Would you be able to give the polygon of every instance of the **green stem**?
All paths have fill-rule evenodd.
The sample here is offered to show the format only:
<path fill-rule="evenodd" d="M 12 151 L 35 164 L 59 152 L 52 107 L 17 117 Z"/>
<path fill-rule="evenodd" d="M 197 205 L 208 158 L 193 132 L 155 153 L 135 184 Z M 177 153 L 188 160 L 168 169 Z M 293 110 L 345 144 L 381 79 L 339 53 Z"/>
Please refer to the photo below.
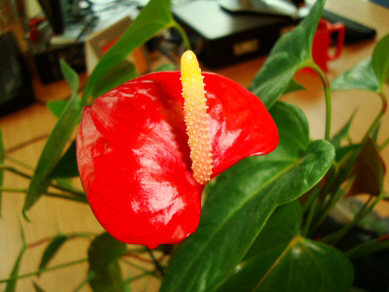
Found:
<path fill-rule="evenodd" d="M 155 258 L 153 251 L 151 249 L 147 248 L 148 253 L 149 253 L 152 260 L 157 270 L 158 270 L 162 277 L 163 277 L 165 273 L 164 268 L 160 265 L 159 261 Z"/>
<path fill-rule="evenodd" d="M 364 243 L 353 248 L 346 252 L 346 255 L 351 259 L 355 258 L 369 254 L 385 249 L 389 248 L 389 239 L 388 235 L 384 235 L 386 236 L 377 239 L 377 238 L 370 241 Z"/>
<path fill-rule="evenodd" d="M 313 198 L 311 203 L 310 204 L 309 211 L 302 233 L 303 236 L 306 236 L 307 234 L 313 218 L 316 211 L 317 203 L 318 198 L 321 191 L 321 188 L 317 186 L 316 187 L 313 191 L 310 196 L 311 197 Z"/>
<path fill-rule="evenodd" d="M 330 85 L 329 81 L 325 73 L 319 66 L 312 62 L 314 64 L 311 64 L 312 69 L 316 71 L 320 78 L 323 84 L 323 89 L 325 94 L 326 104 L 326 119 L 325 136 L 325 140 L 330 141 L 331 124 L 332 116 L 332 103 Z"/>
<path fill-rule="evenodd" d="M 86 232 L 82 233 L 73 233 L 65 234 L 61 233 L 59 234 L 65 236 L 69 239 L 81 238 L 85 238 L 89 240 L 91 240 L 90 236 L 96 236 L 96 234 L 94 233 L 89 233 Z M 58 236 L 59 235 L 54 235 L 56 236 L 50 236 L 28 244 L 28 248 L 32 248 L 40 245 L 52 240 Z"/>
<path fill-rule="evenodd" d="M 9 160 L 22 166 L 28 169 L 33 170 L 34 170 L 34 167 L 23 162 L 19 160 L 14 158 L 7 155 L 3 156 L 5 157 L 5 159 Z"/>
<path fill-rule="evenodd" d="M 386 97 L 383 93 L 379 93 L 382 103 L 381 111 L 380 111 L 375 119 L 364 136 L 359 146 L 355 150 L 352 154 L 348 163 L 345 169 L 340 175 L 338 180 L 338 184 L 335 188 L 334 193 L 336 194 L 341 186 L 341 183 L 345 181 L 352 167 L 358 158 L 362 149 L 362 148 L 369 136 L 376 128 L 379 124 L 382 117 L 386 112 L 387 108 L 387 101 Z M 340 195 L 335 201 L 335 203 L 331 200 L 334 200 L 336 196 L 332 196 L 329 201 L 325 207 L 324 212 L 321 212 L 321 216 L 318 221 L 317 219 L 313 231 L 316 230 L 321 223 L 335 205 L 335 204 L 341 197 Z"/>
<path fill-rule="evenodd" d="M 61 190 L 72 194 L 78 197 L 86 198 L 85 193 L 81 191 L 76 189 L 76 188 L 68 186 L 64 186 L 64 185 L 58 183 L 58 180 L 56 184 L 53 184 L 52 182 L 51 186 L 59 190 Z"/>
<path fill-rule="evenodd" d="M 376 199 L 373 203 L 370 204 L 371 201 L 373 197 L 372 195 L 370 198 L 358 212 L 350 223 L 344 226 L 344 227 L 337 231 L 322 238 L 321 241 L 326 242 L 330 242 L 334 245 L 347 234 L 350 230 L 370 213 L 379 201 L 383 198 L 385 193 L 383 191 Z"/>
<path fill-rule="evenodd" d="M 175 27 L 180 34 L 183 39 L 184 42 L 187 50 L 189 50 L 191 49 L 191 45 L 188 37 L 186 33 L 182 27 L 175 21 L 174 22 L 173 27 Z"/>
<path fill-rule="evenodd" d="M 120 258 L 121 262 L 122 261 L 128 265 L 141 270 L 145 272 L 149 271 L 149 270 L 141 266 L 134 263 L 123 258 Z"/>
<path fill-rule="evenodd" d="M 5 283 L 14 280 L 24 278 L 51 271 L 63 268 L 81 263 L 86 262 L 89 260 L 87 259 L 81 259 L 71 262 L 70 262 L 52 267 L 48 268 L 39 269 L 39 270 L 34 272 L 28 273 L 14 277 L 9 278 L 0 280 L 0 283 Z"/>
<path fill-rule="evenodd" d="M 117 291 L 118 288 L 124 286 L 129 283 L 133 282 L 146 276 L 148 276 L 156 273 L 154 272 L 156 271 L 151 271 L 153 272 L 146 272 L 142 274 L 135 276 L 136 277 L 131 277 L 124 281 L 105 290 L 104 291 L 104 292 Z"/>
<path fill-rule="evenodd" d="M 52 187 L 70 193 L 78 197 L 86 198 L 84 193 L 83 193 L 79 191 L 62 185 L 54 184 L 53 183 L 49 185 Z M 21 171 L 13 167 L 2 164 L 0 164 L 0 169 L 2 169 L 10 172 L 20 176 L 27 179 L 32 179 L 32 176 Z M 84 200 L 79 200 L 82 201 L 86 201 Z"/>
<path fill-rule="evenodd" d="M 96 275 L 93 271 L 89 271 L 88 275 L 87 275 L 86 279 L 83 280 L 76 288 L 73 292 L 77 292 L 81 290 L 87 283 L 93 279 Z"/>
<path fill-rule="evenodd" d="M 386 113 L 387 109 L 387 101 L 386 96 L 382 93 L 379 94 L 382 102 L 381 111 L 380 111 L 370 127 L 364 137 L 363 140 L 362 144 L 366 141 L 368 136 L 374 131 L 379 124 L 383 115 Z"/>
<path fill-rule="evenodd" d="M 311 233 L 314 233 L 321 224 L 327 217 L 332 209 L 339 201 L 341 199 L 345 196 L 351 187 L 353 182 L 352 178 L 347 184 L 345 188 L 338 190 L 335 194 L 331 196 L 326 204 L 323 208 L 320 213 L 320 215 L 316 221 Z"/>
<path fill-rule="evenodd" d="M 385 141 L 379 146 L 379 149 L 380 151 L 384 149 L 389 143 L 389 137 L 387 137 Z"/>
<path fill-rule="evenodd" d="M 47 192 L 43 193 L 43 195 L 51 197 L 60 198 L 79 202 L 88 203 L 86 197 L 70 196 L 63 194 L 59 194 L 50 192 Z M 1 187 L 0 185 L 0 191 L 16 193 L 26 193 L 27 191 L 27 189 L 15 188 L 11 188 Z"/>

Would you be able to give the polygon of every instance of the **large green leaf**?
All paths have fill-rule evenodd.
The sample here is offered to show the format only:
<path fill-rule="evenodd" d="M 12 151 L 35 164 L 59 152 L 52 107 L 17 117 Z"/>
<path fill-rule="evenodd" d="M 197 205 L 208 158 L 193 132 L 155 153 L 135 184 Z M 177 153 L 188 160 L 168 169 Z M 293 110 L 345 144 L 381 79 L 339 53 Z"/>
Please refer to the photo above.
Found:
<path fill-rule="evenodd" d="M 278 207 L 269 219 L 261 232 L 252 245 L 243 259 L 235 269 L 234 273 L 231 276 L 216 292 L 230 291 L 251 292 L 259 282 L 261 275 L 264 275 L 271 265 L 271 262 L 267 265 L 260 263 L 257 259 L 262 259 L 269 258 L 269 260 L 277 258 L 288 245 L 295 236 L 299 234 L 302 215 L 302 210 L 301 206 L 297 200 Z"/>
<path fill-rule="evenodd" d="M 162 292 L 194 291 L 199 292 L 205 291 L 210 292 L 215 291 L 231 273 L 244 256 L 271 214 L 278 205 L 294 200 L 314 186 L 324 175 L 330 166 L 334 158 L 334 147 L 326 141 L 316 141 L 309 144 L 308 124 L 302 111 L 292 105 L 283 103 L 278 103 L 272 108 L 271 113 L 277 124 L 280 136 L 280 144 L 274 152 L 265 156 L 247 158 L 220 175 L 217 179 L 215 184 L 209 184 L 206 191 L 208 195 L 204 207 L 200 225 L 196 233 L 179 246 L 173 258 L 161 287 Z"/>
<path fill-rule="evenodd" d="M 53 238 L 53 239 L 46 248 L 43 254 L 41 261 L 39 265 L 39 270 L 46 268 L 48 264 L 68 238 L 67 236 L 63 235 L 57 235 L 57 236 Z M 40 274 L 41 273 L 36 274 L 39 276 Z"/>
<path fill-rule="evenodd" d="M 133 63 L 126 60 L 123 60 L 105 72 L 99 82 L 94 89 L 92 94 L 95 99 L 100 96 L 118 86 L 125 82 L 137 77 L 136 69 Z"/>
<path fill-rule="evenodd" d="M 20 252 L 17 258 L 13 268 L 10 274 L 9 279 L 13 279 L 9 281 L 8 281 L 6 286 L 4 292 L 14 292 L 18 290 L 16 290 L 17 282 L 17 278 L 19 271 L 19 270 L 23 256 L 28 247 L 26 243 L 24 231 L 22 227 L 21 226 L 21 231 L 22 247 Z"/>
<path fill-rule="evenodd" d="M 4 164 L 5 156 L 5 149 L 2 135 L 2 131 L 0 127 L 0 165 L 3 164 Z M 4 180 L 4 171 L 1 167 L 0 172 L 0 186 L 3 186 Z M 2 216 L 2 192 L 0 189 L 0 219 Z"/>
<path fill-rule="evenodd" d="M 311 51 L 315 33 L 324 5 L 325 0 L 318 0 L 313 7 L 309 14 L 295 30 L 282 36 L 273 48 L 268 58 L 263 67 L 254 79 L 249 89 L 260 98 L 265 104 L 269 108 L 281 97 L 291 80 L 296 71 L 303 67 L 313 65 L 313 61 Z"/>
<path fill-rule="evenodd" d="M 61 68 L 65 78 L 73 90 L 72 96 L 65 109 L 62 113 L 50 135 L 42 152 L 29 186 L 25 201 L 23 213 L 26 219 L 27 218 L 26 211 L 31 208 L 34 204 L 46 190 L 50 182 L 48 177 L 61 157 L 62 152 L 80 118 L 82 108 L 81 101 L 77 94 L 79 83 L 77 74 L 65 61 L 61 60 Z"/>
<path fill-rule="evenodd" d="M 302 209 L 297 200 L 279 207 L 274 212 L 242 261 L 236 268 L 234 274 L 216 292 L 232 291 L 247 292 L 258 291 L 281 292 L 309 292 L 313 291 L 332 292 L 346 292 L 351 285 L 353 276 L 353 269 L 347 257 L 334 249 L 319 243 L 307 240 L 299 236 L 302 213 Z"/>
<path fill-rule="evenodd" d="M 350 262 L 346 256 L 335 248 L 326 245 L 322 243 L 311 241 L 300 236 L 296 236 L 275 260 L 252 291 L 255 292 L 310 292 L 315 291 L 330 292 L 334 291 L 339 292 L 347 292 L 352 285 L 353 277 L 353 268 Z M 269 260 L 265 254 L 262 262 L 265 266 L 269 264 Z"/>
<path fill-rule="evenodd" d="M 55 166 L 53 170 L 48 177 L 53 178 L 67 178 L 72 177 L 79 176 L 77 161 L 76 156 L 76 140 L 74 140 L 65 153 Z"/>
<path fill-rule="evenodd" d="M 373 53 L 372 58 L 372 66 L 376 76 L 378 80 L 379 87 L 379 91 L 383 93 L 383 88 L 384 84 L 388 78 L 389 76 L 389 34 L 387 34 L 378 42 Z"/>
<path fill-rule="evenodd" d="M 130 27 L 112 47 L 101 59 L 93 71 L 85 87 L 83 98 L 83 104 L 86 104 L 90 96 L 93 95 L 94 90 L 102 79 L 105 73 L 109 71 L 113 67 L 122 61 L 126 59 L 129 54 L 148 40 L 163 30 L 175 25 L 175 22 L 171 14 L 170 7 L 170 0 L 151 0 L 142 10 Z"/>
<path fill-rule="evenodd" d="M 384 84 L 389 76 L 389 33 L 379 41 L 376 46 L 372 56 L 366 59 L 350 70 L 336 78 L 331 83 L 331 88 L 335 90 L 358 89 L 367 90 L 375 92 L 382 92 Z"/>

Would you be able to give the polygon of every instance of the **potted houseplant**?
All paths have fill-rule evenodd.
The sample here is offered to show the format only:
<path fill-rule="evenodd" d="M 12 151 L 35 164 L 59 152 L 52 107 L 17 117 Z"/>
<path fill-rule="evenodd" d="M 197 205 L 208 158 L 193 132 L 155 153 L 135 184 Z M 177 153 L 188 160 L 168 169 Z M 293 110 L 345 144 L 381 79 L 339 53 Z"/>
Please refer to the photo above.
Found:
<path fill-rule="evenodd" d="M 53 102 L 48 106 L 59 118 L 46 143 L 27 190 L 23 214 L 28 221 L 28 212 L 43 194 L 90 204 L 98 219 L 108 231 L 96 236 L 88 234 L 58 235 L 52 237 L 44 251 L 38 271 L 27 274 L 18 274 L 21 260 L 28 246 L 22 233 L 23 247 L 8 278 L 0 281 L 6 284 L 6 291 L 16 291 L 17 280 L 58 268 L 48 266 L 51 259 L 69 239 L 81 236 L 89 238 L 88 259 L 89 268 L 76 291 L 89 284 L 93 291 L 129 291 L 132 282 L 148 275 L 161 279 L 161 292 L 186 291 L 351 291 L 355 268 L 350 260 L 389 248 L 389 241 L 384 231 L 361 244 L 352 245 L 342 251 L 336 246 L 346 235 L 363 221 L 386 195 L 383 186 L 384 166 L 379 154 L 389 140 L 380 145 L 376 143 L 381 118 L 385 114 L 387 105 L 384 84 L 389 74 L 389 34 L 379 41 L 371 57 L 330 83 L 325 74 L 312 58 L 312 43 L 324 4 L 323 0 L 317 1 L 310 13 L 296 29 L 280 38 L 248 90 L 222 76 L 204 73 L 208 100 L 195 98 L 203 91 L 200 72 L 192 63 L 183 67 L 182 80 L 195 80 L 186 87 L 180 83 L 180 72 L 162 72 L 136 78 L 133 65 L 125 59 L 134 49 L 162 30 L 171 27 L 182 30 L 170 15 L 170 1 L 152 0 L 143 10 L 131 27 L 101 60 L 89 78 L 82 96 L 78 96 L 78 77 L 65 62 L 61 63 L 63 73 L 74 93 L 67 102 Z M 347 140 L 352 118 L 336 136 L 331 137 L 331 90 L 345 90 L 349 88 L 373 91 L 382 100 L 382 109 L 360 142 Z M 294 73 L 306 67 L 313 69 L 321 77 L 326 100 L 326 120 L 325 139 L 312 141 L 309 136 L 309 126 L 303 111 L 291 104 L 278 101 L 281 96 L 304 88 L 293 79 Z M 322 227 L 331 212 L 346 196 L 366 192 L 371 196 L 355 213 L 349 223 L 324 232 Z M 119 261 L 130 255 L 142 258 L 148 254 L 154 265 L 152 269 L 140 267 L 137 275 L 121 275 Z M 24 173 L 8 166 L 2 141 L 0 141 L 0 182 L 5 172 Z M 80 175 L 87 196 L 61 179 Z M 186 98 L 193 98 L 202 106 L 192 108 L 181 100 L 182 87 Z M 64 149 L 82 118 L 77 140 Z M 191 122 L 206 126 L 200 136 L 189 126 Z M 203 158 L 205 166 L 196 166 L 196 157 Z M 183 62 L 194 59 L 194 55 L 186 55 Z M 45 291 L 35 281 L 35 291 Z M 142 245 L 131 248 L 123 242 Z M 187 113 L 197 113 L 192 121 Z M 0 190 L 11 192 L 11 188 L 4 186 Z M 63 192 L 49 192 L 49 187 Z"/>

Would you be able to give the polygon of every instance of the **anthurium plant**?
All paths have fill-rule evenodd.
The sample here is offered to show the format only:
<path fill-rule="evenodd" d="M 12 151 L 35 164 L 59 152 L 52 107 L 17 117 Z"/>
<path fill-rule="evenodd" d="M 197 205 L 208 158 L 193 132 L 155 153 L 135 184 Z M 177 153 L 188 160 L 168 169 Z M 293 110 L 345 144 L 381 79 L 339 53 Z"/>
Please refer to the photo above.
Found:
<path fill-rule="evenodd" d="M 87 252 L 89 268 L 85 273 L 85 280 L 73 291 L 78 291 L 86 285 L 93 291 L 131 291 L 131 282 L 152 275 L 161 281 L 160 292 L 286 291 L 311 292 L 315 291 L 334 292 L 361 291 L 354 287 L 355 260 L 389 248 L 389 231 L 362 224 L 381 200 L 386 198 L 383 181 L 385 168 L 379 152 L 389 143 L 389 138 L 377 146 L 380 122 L 387 108 L 384 84 L 389 76 L 389 34 L 379 41 L 371 57 L 337 78 L 330 84 L 325 74 L 312 58 L 312 43 L 325 1 L 318 0 L 307 17 L 291 32 L 280 38 L 248 89 L 223 76 L 200 71 L 196 56 L 189 50 L 182 55 L 180 71 L 163 71 L 137 76 L 134 65 L 125 59 L 134 49 L 167 28 L 177 28 L 189 49 L 189 42 L 182 29 L 171 16 L 169 0 L 151 0 L 120 40 L 104 55 L 91 75 L 80 97 L 78 75 L 62 60 L 61 65 L 64 76 L 73 90 L 70 100 L 49 102 L 49 109 L 59 118 L 31 175 L 7 165 L 7 160 L 17 161 L 6 153 L 0 134 L 0 183 L 7 171 L 31 179 L 22 213 L 28 221 L 28 212 L 44 195 L 88 204 L 106 232 L 99 234 L 54 234 L 44 251 L 38 270 L 20 275 L 19 270 L 23 256 L 29 247 L 21 230 L 23 247 L 8 278 L 0 280 L 7 292 L 16 291 L 18 279 L 36 275 L 68 265 L 50 266 L 50 261 L 66 242 L 77 236 L 85 236 L 91 241 Z M 350 141 L 349 136 L 353 116 L 337 135 L 331 136 L 331 90 L 368 89 L 382 100 L 382 108 L 361 141 Z M 309 125 L 303 111 L 296 106 L 279 100 L 284 94 L 305 89 L 293 79 L 295 73 L 308 66 L 320 76 L 326 101 L 325 140 L 310 140 Z M 334 208 L 352 196 L 361 192 L 371 197 L 355 211 L 352 220 L 328 232 L 325 227 Z M 140 275 L 123 275 L 119 263 L 130 252 L 140 258 L 147 256 L 154 262 L 154 269 L 145 269 L 126 259 L 128 263 L 140 269 Z M 363 228 L 372 235 L 367 241 L 342 248 L 339 244 L 356 228 Z M 80 177 L 84 191 L 77 189 L 66 179 Z M 18 191 L 9 186 L 1 186 L 0 193 Z M 46 291 L 32 279 L 35 291 Z"/>

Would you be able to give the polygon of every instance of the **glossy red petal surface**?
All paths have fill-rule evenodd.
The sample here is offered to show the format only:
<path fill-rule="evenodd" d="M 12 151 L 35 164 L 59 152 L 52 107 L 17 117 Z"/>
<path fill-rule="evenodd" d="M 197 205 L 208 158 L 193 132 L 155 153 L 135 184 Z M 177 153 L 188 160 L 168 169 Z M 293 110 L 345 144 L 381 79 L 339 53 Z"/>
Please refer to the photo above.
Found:
<path fill-rule="evenodd" d="M 146 245 L 152 248 L 164 243 L 179 243 L 196 230 L 200 219 L 202 186 L 195 181 L 192 175 L 191 164 L 184 120 L 182 91 L 179 72 L 162 72 L 147 75 L 124 84 L 96 100 L 92 107 L 85 107 L 77 139 L 77 157 L 81 179 L 91 207 L 97 218 L 107 231 L 119 240 L 129 243 Z M 246 156 L 264 154 L 274 150 L 278 142 L 278 133 L 272 118 L 258 98 L 231 80 L 218 75 L 204 73 L 209 109 L 213 157 L 214 161 L 214 176 L 226 169 Z"/>
<path fill-rule="evenodd" d="M 277 147 L 279 139 L 277 128 L 271 116 L 261 101 L 253 94 L 235 82 L 227 78 L 217 74 L 209 73 L 203 73 L 204 78 L 208 109 L 208 113 L 210 118 L 210 134 L 212 142 L 212 149 L 214 162 L 213 173 L 213 177 L 227 169 L 247 156 L 263 155 L 271 152 Z M 139 78 L 139 80 L 152 80 L 157 83 L 163 92 L 168 92 L 170 96 L 178 100 L 183 103 L 181 95 L 182 89 L 180 79 L 180 72 L 163 72 L 149 74 Z"/>

